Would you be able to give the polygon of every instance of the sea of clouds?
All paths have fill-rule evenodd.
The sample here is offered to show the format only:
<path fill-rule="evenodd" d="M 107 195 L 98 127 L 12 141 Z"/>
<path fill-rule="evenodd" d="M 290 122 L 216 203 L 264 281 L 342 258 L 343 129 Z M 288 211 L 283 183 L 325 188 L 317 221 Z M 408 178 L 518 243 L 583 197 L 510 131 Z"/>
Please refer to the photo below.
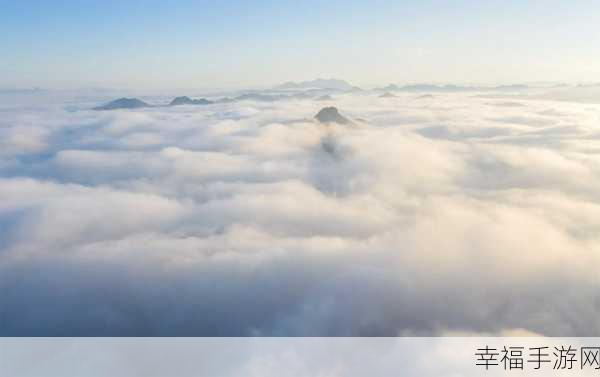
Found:
<path fill-rule="evenodd" d="M 273 102 L 243 101 L 202 106 L 159 107 L 135 110 L 101 111 L 88 110 L 99 103 L 88 98 L 3 94 L 0 98 L 0 335 L 310 335 L 361 335 L 532 334 L 571 336 L 600 335 L 600 104 L 544 94 L 536 97 L 467 93 L 443 93 L 428 97 L 408 92 L 393 98 L 379 98 L 375 92 L 335 94 L 332 100 L 290 99 Z M 312 119 L 320 108 L 333 105 L 354 125 L 322 125 Z M 143 98 L 149 102 L 166 102 L 167 98 Z"/>

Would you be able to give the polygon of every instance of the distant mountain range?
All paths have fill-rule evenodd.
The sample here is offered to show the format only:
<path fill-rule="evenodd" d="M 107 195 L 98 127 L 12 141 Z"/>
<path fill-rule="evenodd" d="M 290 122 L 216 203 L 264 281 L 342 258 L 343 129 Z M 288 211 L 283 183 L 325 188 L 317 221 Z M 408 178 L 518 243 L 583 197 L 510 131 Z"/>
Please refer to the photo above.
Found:
<path fill-rule="evenodd" d="M 453 92 L 476 91 L 521 91 L 529 89 L 530 87 L 526 85 L 506 85 L 490 87 L 482 86 L 470 86 L 448 85 L 419 84 L 400 86 L 393 84 L 388 84 L 390 85 L 377 89 L 379 90 L 388 92 L 392 91 L 415 92 Z"/>
<path fill-rule="evenodd" d="M 114 100 L 103 105 L 93 108 L 93 110 L 106 110 L 129 109 L 133 109 L 155 107 L 159 107 L 154 105 L 149 104 L 139 99 L 135 98 L 119 98 L 121 99 Z M 168 105 L 161 105 L 164 106 L 193 105 L 206 105 L 214 103 L 213 101 L 210 101 L 204 98 L 198 99 L 192 99 L 186 96 L 182 96 L 174 98 Z"/>
<path fill-rule="evenodd" d="M 394 84 L 390 84 L 378 90 L 389 92 L 397 91 L 414 92 L 449 92 L 472 91 L 520 91 L 529 89 L 528 85 L 504 85 L 491 87 L 483 86 L 440 85 L 428 84 L 419 84 L 400 86 Z M 323 79 L 319 78 L 314 80 L 298 82 L 290 81 L 275 87 L 275 89 L 283 90 L 318 89 L 324 89 L 344 91 L 362 91 L 362 89 L 352 85 L 345 80 L 337 79 Z"/>
<path fill-rule="evenodd" d="M 353 86 L 347 82 L 343 80 L 339 79 L 323 79 L 319 78 L 314 80 L 308 81 L 296 82 L 292 81 L 279 85 L 274 88 L 279 89 L 328 89 L 346 91 L 355 90 L 359 88 Z"/>
<path fill-rule="evenodd" d="M 214 103 L 204 98 L 198 99 L 192 99 L 186 96 L 181 96 L 174 99 L 173 99 L 169 105 L 170 106 L 185 105 L 206 105 Z"/>
<path fill-rule="evenodd" d="M 343 80 L 335 79 L 317 79 L 312 81 L 296 82 L 289 82 L 278 86 L 275 90 L 267 91 L 252 91 L 233 97 L 226 97 L 210 100 L 205 98 L 195 99 L 185 96 L 176 97 L 170 103 L 161 105 L 152 105 L 136 98 L 120 98 L 94 108 L 96 110 L 136 109 L 163 106 L 196 105 L 204 105 L 228 103 L 239 101 L 252 101 L 271 102 L 289 99 L 306 99 L 315 98 L 322 101 L 332 100 L 331 94 L 338 92 L 350 92 L 363 91 L 359 88 L 354 86 Z M 421 84 L 401 86 L 392 84 L 375 90 L 385 92 L 379 97 L 384 98 L 391 98 L 395 96 L 392 92 L 446 92 L 489 91 L 522 91 L 530 88 L 526 85 L 508 85 L 492 87 L 444 85 Z M 286 91 L 289 89 L 295 89 L 298 91 Z"/>
<path fill-rule="evenodd" d="M 152 105 L 136 98 L 121 98 L 112 101 L 92 109 L 97 110 L 135 109 L 141 108 L 187 105 L 206 105 L 224 103 L 229 103 L 239 101 L 250 101 L 271 102 L 288 99 L 296 99 L 313 98 L 315 94 L 300 92 L 299 93 L 287 94 L 246 93 L 235 97 L 225 97 L 214 100 L 209 100 L 204 98 L 196 99 L 192 99 L 186 96 L 175 97 L 170 103 L 162 105 Z"/>

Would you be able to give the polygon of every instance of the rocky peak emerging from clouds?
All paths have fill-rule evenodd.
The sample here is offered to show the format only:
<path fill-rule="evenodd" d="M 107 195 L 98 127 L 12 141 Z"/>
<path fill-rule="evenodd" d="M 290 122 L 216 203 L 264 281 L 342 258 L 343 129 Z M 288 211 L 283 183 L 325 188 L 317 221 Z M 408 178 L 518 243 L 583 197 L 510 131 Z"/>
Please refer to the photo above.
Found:
<path fill-rule="evenodd" d="M 136 98 L 121 98 L 110 102 L 104 105 L 94 108 L 94 110 L 104 110 L 125 109 L 133 109 L 140 108 L 151 107 L 151 105 L 140 100 Z"/>
<path fill-rule="evenodd" d="M 353 122 L 341 115 L 336 107 L 325 107 L 318 112 L 315 117 L 320 123 L 329 123 L 346 124 L 350 124 Z"/>

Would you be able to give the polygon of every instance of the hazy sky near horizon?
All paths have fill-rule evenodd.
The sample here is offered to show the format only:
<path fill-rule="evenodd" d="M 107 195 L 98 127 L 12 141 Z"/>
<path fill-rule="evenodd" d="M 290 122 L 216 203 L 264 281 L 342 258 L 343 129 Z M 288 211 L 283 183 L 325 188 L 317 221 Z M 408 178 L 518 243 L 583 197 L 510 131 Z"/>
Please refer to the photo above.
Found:
<path fill-rule="evenodd" d="M 277 1 L 273 0 L 216 2 L 183 0 L 174 2 L 156 1 L 37 1 L 17 2 L 0 0 L 2 10 L 0 14 L 0 88 L 39 86 L 53 88 L 92 86 L 146 88 L 253 86 L 270 85 L 289 80 L 304 80 L 319 77 L 340 77 L 358 85 L 424 82 L 500 83 L 544 81 L 583 82 L 600 81 L 600 2 L 596 1 L 430 1 Z"/>

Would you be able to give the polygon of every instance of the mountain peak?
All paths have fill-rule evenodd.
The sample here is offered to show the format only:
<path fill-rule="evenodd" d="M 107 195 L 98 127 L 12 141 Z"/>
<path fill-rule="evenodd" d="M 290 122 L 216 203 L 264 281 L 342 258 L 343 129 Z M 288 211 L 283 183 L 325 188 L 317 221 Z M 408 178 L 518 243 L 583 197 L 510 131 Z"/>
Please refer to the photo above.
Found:
<path fill-rule="evenodd" d="M 336 107 L 324 107 L 316 114 L 315 118 L 321 123 L 327 123 L 348 124 L 353 123 L 348 119 L 341 115 Z"/>
<path fill-rule="evenodd" d="M 205 105 L 213 103 L 213 102 L 208 100 L 204 98 L 198 99 L 191 99 L 190 97 L 184 96 L 181 96 L 174 98 L 169 105 L 170 106 L 185 105 Z"/>
<path fill-rule="evenodd" d="M 147 103 L 136 98 L 120 98 L 118 99 L 97 107 L 93 110 L 103 110 L 126 109 L 134 109 L 138 108 L 153 107 Z"/>

